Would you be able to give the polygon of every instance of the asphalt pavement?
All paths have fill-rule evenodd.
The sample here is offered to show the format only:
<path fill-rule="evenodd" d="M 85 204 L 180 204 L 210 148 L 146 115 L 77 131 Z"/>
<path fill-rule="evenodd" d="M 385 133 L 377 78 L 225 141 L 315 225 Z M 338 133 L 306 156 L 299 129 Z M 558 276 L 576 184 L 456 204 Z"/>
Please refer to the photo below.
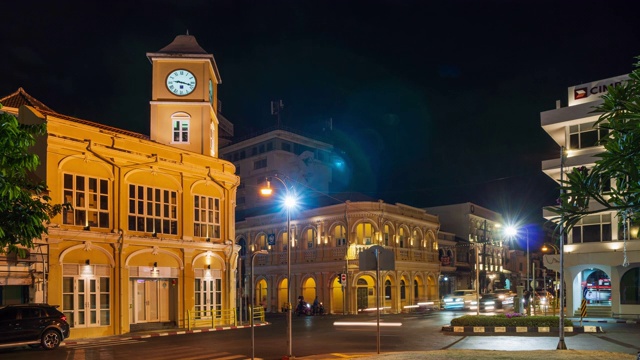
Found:
<path fill-rule="evenodd" d="M 573 359 L 616 360 L 640 360 L 640 331 L 629 332 L 617 331 L 615 332 L 569 334 L 565 335 L 565 343 L 568 350 L 556 350 L 558 343 L 558 335 L 520 334 L 508 334 L 501 336 L 490 334 L 475 334 L 457 333 L 449 336 L 460 337 L 444 349 L 431 351 L 382 353 L 378 354 L 374 352 L 362 353 L 330 353 L 296 358 L 309 360 L 357 358 L 361 360 L 375 359 L 398 360 L 425 359 L 443 359 L 478 360 L 523 359 L 566 360 Z M 161 336 L 182 335 L 201 332 L 230 330 L 248 326 L 240 326 L 211 329 L 177 330 L 161 330 L 115 336 L 121 338 L 140 339 L 150 337 Z M 631 324 L 640 326 L 637 320 L 625 320 L 605 318 L 590 318 L 583 321 L 584 325 L 597 325 L 618 323 Z M 66 341 L 65 344 L 107 341 L 109 337 L 102 339 L 82 339 Z M 575 323 L 579 323 L 579 319 L 571 318 Z M 269 326 L 268 322 L 257 326 Z"/>

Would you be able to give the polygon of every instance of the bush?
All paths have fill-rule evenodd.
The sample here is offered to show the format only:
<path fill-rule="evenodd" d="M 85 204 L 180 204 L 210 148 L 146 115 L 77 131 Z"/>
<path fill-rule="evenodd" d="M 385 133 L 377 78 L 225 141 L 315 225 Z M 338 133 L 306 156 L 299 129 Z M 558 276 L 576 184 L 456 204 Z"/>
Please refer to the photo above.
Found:
<path fill-rule="evenodd" d="M 505 313 L 507 314 L 489 315 L 482 315 L 478 316 L 474 315 L 467 315 L 452 319 L 450 324 L 453 326 L 477 326 L 494 327 L 498 326 L 511 327 L 543 327 L 558 328 L 559 320 L 559 316 L 527 316 L 523 314 L 515 313 Z M 564 318 L 564 322 L 565 326 L 573 326 L 572 320 Z"/>

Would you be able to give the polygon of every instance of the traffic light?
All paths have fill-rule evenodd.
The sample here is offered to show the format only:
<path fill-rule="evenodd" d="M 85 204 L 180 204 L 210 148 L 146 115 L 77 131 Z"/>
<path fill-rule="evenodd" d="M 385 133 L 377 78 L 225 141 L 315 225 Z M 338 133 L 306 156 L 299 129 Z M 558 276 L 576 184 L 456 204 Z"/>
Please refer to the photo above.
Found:
<path fill-rule="evenodd" d="M 338 282 L 341 283 L 342 283 L 342 274 L 339 273 L 337 277 Z"/>

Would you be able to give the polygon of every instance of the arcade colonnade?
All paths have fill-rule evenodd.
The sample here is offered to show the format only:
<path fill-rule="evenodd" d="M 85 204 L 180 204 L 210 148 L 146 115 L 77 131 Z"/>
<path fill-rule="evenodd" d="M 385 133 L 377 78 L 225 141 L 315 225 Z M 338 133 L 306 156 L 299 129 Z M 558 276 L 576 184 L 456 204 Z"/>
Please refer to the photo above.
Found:
<path fill-rule="evenodd" d="M 395 270 L 381 271 L 380 298 L 386 312 L 396 313 L 422 302 L 439 300 L 437 281 L 440 274 L 438 254 L 437 232 L 439 228 L 438 218 L 424 210 L 400 204 L 393 205 L 379 202 L 351 202 L 303 211 L 291 215 L 291 264 L 292 298 L 294 302 L 301 296 L 311 304 L 317 296 L 327 312 L 355 314 L 376 307 L 376 271 L 360 271 L 359 266 L 359 253 L 377 244 L 394 253 Z M 238 293 L 246 299 L 250 291 L 250 255 L 255 251 L 264 249 L 270 253 L 255 258 L 255 303 L 264 305 L 268 312 L 280 312 L 287 308 L 287 250 L 286 213 L 273 213 L 236 222 L 236 245 L 240 246 L 241 259 L 239 266 L 242 272 L 238 286 Z M 342 285 L 341 274 L 346 274 L 346 281 Z"/>

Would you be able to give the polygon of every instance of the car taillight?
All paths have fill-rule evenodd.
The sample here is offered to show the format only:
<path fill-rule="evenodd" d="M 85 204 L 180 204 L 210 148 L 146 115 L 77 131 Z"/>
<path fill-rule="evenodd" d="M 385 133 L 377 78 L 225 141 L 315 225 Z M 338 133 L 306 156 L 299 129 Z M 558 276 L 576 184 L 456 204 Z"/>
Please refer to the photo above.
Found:
<path fill-rule="evenodd" d="M 67 320 L 67 319 L 66 315 L 63 315 L 59 318 L 62 320 L 66 322 Z"/>

